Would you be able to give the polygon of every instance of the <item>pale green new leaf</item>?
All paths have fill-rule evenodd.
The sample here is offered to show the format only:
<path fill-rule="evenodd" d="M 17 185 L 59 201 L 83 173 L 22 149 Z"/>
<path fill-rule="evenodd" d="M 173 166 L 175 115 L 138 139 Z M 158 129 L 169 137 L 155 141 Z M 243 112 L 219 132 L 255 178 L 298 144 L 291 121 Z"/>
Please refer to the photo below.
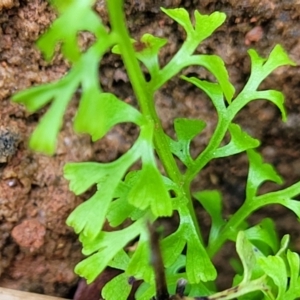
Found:
<path fill-rule="evenodd" d="M 127 300 L 130 293 L 132 287 L 129 283 L 128 280 L 129 280 L 128 276 L 124 273 L 118 275 L 112 279 L 106 284 L 102 290 L 102 295 L 103 299 L 108 300 Z"/>
<path fill-rule="evenodd" d="M 300 265 L 299 254 L 291 251 L 288 248 L 287 253 L 287 259 L 289 267 L 289 276 L 290 280 L 289 282 L 288 289 L 285 294 L 285 299 L 296 299 L 300 297 L 300 275 L 299 273 L 300 269 Z"/>
<path fill-rule="evenodd" d="M 252 274 L 254 268 L 256 263 L 256 258 L 254 252 L 256 248 L 250 243 L 245 234 L 243 231 L 240 231 L 237 236 L 236 245 L 236 249 L 239 256 L 241 260 L 243 267 L 244 271 L 242 284 L 247 282 L 250 281 Z"/>
<path fill-rule="evenodd" d="M 258 263 L 264 272 L 273 280 L 275 284 L 278 289 L 278 291 L 276 299 L 278 300 L 282 300 L 286 299 L 284 296 L 287 284 L 287 280 L 288 280 L 286 267 L 284 261 L 281 257 L 277 256 L 269 256 L 267 257 L 262 257 L 258 259 Z"/>
<path fill-rule="evenodd" d="M 226 145 L 222 147 L 217 149 L 214 153 L 214 158 L 224 157 L 240 153 L 246 150 L 258 147 L 260 144 L 259 140 L 253 138 L 244 131 L 243 132 L 241 128 L 238 124 L 231 123 L 228 128 L 231 136 L 231 141 Z"/>
<path fill-rule="evenodd" d="M 272 181 L 281 184 L 282 180 L 275 170 L 272 165 L 263 162 L 261 155 L 256 152 L 252 149 L 248 149 L 247 153 L 249 160 L 250 165 L 246 189 L 246 199 L 249 200 L 256 196 L 257 190 L 262 183 L 266 181 Z"/>

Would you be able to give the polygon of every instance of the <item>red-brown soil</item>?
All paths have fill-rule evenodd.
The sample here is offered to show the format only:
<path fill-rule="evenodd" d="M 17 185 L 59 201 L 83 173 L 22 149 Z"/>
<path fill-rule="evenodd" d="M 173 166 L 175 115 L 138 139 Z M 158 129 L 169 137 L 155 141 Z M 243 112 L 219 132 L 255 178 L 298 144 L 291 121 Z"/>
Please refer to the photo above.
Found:
<path fill-rule="evenodd" d="M 66 217 L 85 197 L 75 197 L 68 189 L 68 184 L 62 176 L 62 166 L 69 161 L 111 161 L 129 148 L 136 131 L 129 125 L 119 126 L 114 129 L 102 140 L 92 144 L 89 137 L 74 135 L 72 128 L 72 120 L 77 104 L 78 94 L 68 109 L 60 136 L 56 156 L 48 157 L 33 152 L 27 148 L 28 137 L 37 124 L 42 113 L 29 115 L 24 108 L 10 103 L 10 97 L 13 93 L 31 86 L 53 81 L 63 76 L 70 67 L 59 53 L 49 65 L 33 44 L 55 18 L 55 13 L 44 0 L 0 0 L 0 140 L 10 141 L 9 151 L 0 150 L 0 286 L 71 298 L 78 281 L 73 269 L 76 263 L 82 258 L 80 245 L 74 233 L 65 224 Z M 227 21 L 213 36 L 202 43 L 197 50 L 202 53 L 212 53 L 220 55 L 225 61 L 232 82 L 239 92 L 249 76 L 250 68 L 247 50 L 252 47 L 265 57 L 277 43 L 281 44 L 296 63 L 300 64 L 300 2 L 295 0 L 241 0 L 201 1 L 191 0 L 139 1 L 131 0 L 125 5 L 129 28 L 134 38 L 138 39 L 142 34 L 147 33 L 168 38 L 169 44 L 161 52 L 161 63 L 167 62 L 177 50 L 185 37 L 184 31 L 160 11 L 159 7 L 184 7 L 192 12 L 196 9 L 203 13 L 210 13 L 217 10 L 227 13 Z M 260 149 L 266 160 L 274 165 L 285 180 L 285 185 L 289 185 L 300 179 L 300 116 L 300 87 L 299 82 L 300 76 L 299 67 L 282 67 L 265 80 L 261 87 L 282 90 L 286 97 L 286 105 L 289 117 L 287 123 L 282 123 L 278 109 L 265 101 L 254 101 L 234 120 L 252 135 L 262 141 Z M 211 104 L 203 94 L 177 77 L 156 94 L 157 109 L 167 132 L 171 133 L 173 119 L 179 116 L 201 118 L 208 123 L 204 133 L 193 142 L 194 154 L 203 149 L 216 124 L 216 115 Z M 243 154 L 229 158 L 213 161 L 196 180 L 193 186 L 195 190 L 212 188 L 221 190 L 225 200 L 225 214 L 229 215 L 239 207 L 244 198 L 244 186 L 247 173 L 247 162 Z M 103 88 L 113 92 L 123 99 L 134 102 L 134 98 L 119 56 L 107 55 L 101 65 L 100 72 Z M 251 219 L 252 223 L 265 216 L 275 217 L 280 234 L 291 233 L 294 250 L 300 251 L 300 227 L 294 214 L 279 207 L 273 207 L 259 212 Z M 225 279 L 228 266 L 220 259 L 231 255 L 229 251 L 216 258 L 221 274 L 220 287 L 229 283 Z M 185 71 L 186 74 L 197 74 L 203 78 L 208 76 L 203 68 L 192 67 Z M 94 9 L 107 21 L 103 1 L 98 0 Z M 89 35 L 83 33 L 80 38 L 83 46 L 89 43 Z M 208 220 L 200 211 L 201 223 L 206 224 Z"/>

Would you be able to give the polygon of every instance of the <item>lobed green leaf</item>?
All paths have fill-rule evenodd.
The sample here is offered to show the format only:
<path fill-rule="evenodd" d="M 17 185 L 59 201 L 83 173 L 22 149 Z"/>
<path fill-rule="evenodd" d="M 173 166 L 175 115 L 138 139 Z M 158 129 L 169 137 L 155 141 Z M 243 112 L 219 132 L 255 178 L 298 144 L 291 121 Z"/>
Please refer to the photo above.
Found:
<path fill-rule="evenodd" d="M 276 253 L 279 247 L 279 240 L 276 232 L 275 225 L 273 220 L 268 218 L 265 218 L 258 224 L 245 230 L 245 234 L 247 238 L 253 242 L 253 241 L 257 241 L 257 242 L 266 244 L 271 248 L 273 253 Z"/>
<path fill-rule="evenodd" d="M 205 190 L 203 191 L 197 192 L 192 195 L 201 203 L 201 204 L 204 208 L 206 212 L 210 215 L 212 222 L 209 237 L 209 244 L 212 243 L 218 239 L 218 236 L 221 229 L 224 225 L 225 221 L 222 216 L 222 198 L 220 192 L 215 190 Z"/>
<path fill-rule="evenodd" d="M 129 295 L 132 288 L 128 281 L 129 280 L 128 276 L 124 273 L 123 273 L 110 280 L 104 287 L 101 293 L 103 298 L 108 300 L 127 300 Z"/>
<path fill-rule="evenodd" d="M 149 207 L 155 216 L 170 216 L 172 213 L 172 205 L 170 197 L 166 188 L 163 182 L 162 177 L 156 167 L 152 164 L 144 163 L 138 179 L 135 185 L 133 186 L 128 195 L 128 202 L 138 208 L 144 210 Z"/>
<path fill-rule="evenodd" d="M 174 122 L 175 131 L 177 136 L 178 141 L 173 140 L 167 136 L 168 142 L 169 140 L 170 149 L 188 168 L 193 164 L 193 160 L 190 154 L 190 143 L 194 137 L 195 137 L 204 129 L 206 125 L 204 121 L 196 119 L 178 118 Z"/>
<path fill-rule="evenodd" d="M 253 138 L 243 131 L 239 125 L 232 123 L 231 123 L 228 128 L 231 136 L 231 140 L 230 143 L 222 147 L 217 149 L 213 154 L 214 158 L 224 157 L 240 153 L 249 149 L 255 148 L 259 146 L 260 144 L 259 140 Z"/>
<path fill-rule="evenodd" d="M 271 52 L 268 58 L 269 59 L 261 58 L 255 50 L 251 49 L 248 52 L 250 56 L 251 60 L 251 75 L 245 88 L 246 90 L 255 91 L 260 83 L 272 72 L 277 68 L 281 66 L 288 65 L 295 66 L 296 64 L 289 58 L 284 49 L 280 45 L 276 45 Z"/>
<path fill-rule="evenodd" d="M 263 162 L 261 155 L 256 152 L 252 149 L 248 149 L 247 153 L 249 160 L 250 165 L 246 189 L 246 199 L 250 200 L 255 197 L 258 188 L 263 182 L 268 181 L 272 181 L 276 183 L 281 184 L 282 180 L 275 170 L 272 165 Z"/>
<path fill-rule="evenodd" d="M 161 243 L 161 248 L 164 264 L 167 268 L 168 267 L 175 263 L 175 262 L 178 258 L 182 252 L 186 244 L 186 241 L 184 237 L 185 234 L 184 229 L 181 225 L 177 231 L 163 239 Z"/>
<path fill-rule="evenodd" d="M 172 19 L 174 20 L 184 28 L 187 34 L 189 34 L 193 32 L 194 30 L 192 23 L 191 23 L 189 15 L 186 9 L 183 8 L 167 9 L 161 7 L 161 10 Z"/>
<path fill-rule="evenodd" d="M 228 103 L 231 103 L 232 98 L 235 92 L 234 86 L 229 82 L 229 76 L 223 61 L 221 58 L 215 55 L 194 55 L 186 59 L 187 64 L 192 65 L 194 64 L 202 66 L 212 73 L 216 78 L 223 93 Z M 215 85 L 209 85 L 205 84 L 206 81 L 202 80 L 192 77 L 192 81 L 190 82 L 194 84 L 205 91 L 205 92 L 209 94 L 208 92 L 213 93 L 213 94 L 218 93 L 218 87 Z M 182 78 L 188 81 L 187 78 L 183 76 Z M 220 106 L 217 106 L 215 102 L 214 104 L 216 108 Z"/>
<path fill-rule="evenodd" d="M 75 268 L 75 272 L 81 276 L 86 278 L 88 283 L 92 283 L 95 279 L 106 267 L 119 252 L 121 250 L 132 240 L 138 236 L 144 229 L 144 222 L 146 222 L 142 219 L 123 229 L 118 231 L 110 232 L 100 232 L 96 237 L 92 238 L 86 235 L 80 235 L 80 240 L 83 245 L 83 254 L 88 255 L 92 254 L 92 255 L 80 262 Z"/>
<path fill-rule="evenodd" d="M 156 76 L 160 68 L 159 64 L 158 55 L 161 48 L 167 43 L 167 39 L 156 37 L 150 34 L 146 33 L 141 38 L 139 42 L 133 40 L 133 44 L 135 52 L 136 57 L 145 65 L 149 72 L 152 78 Z M 117 44 L 112 50 L 113 53 L 120 54 L 120 50 Z"/>
<path fill-rule="evenodd" d="M 128 104 L 120 100 L 114 95 L 110 93 L 100 93 L 96 88 L 92 88 L 85 91 L 80 102 L 79 108 L 74 121 L 74 127 L 77 132 L 88 133 L 91 135 L 93 142 L 101 138 L 114 126 L 119 123 L 128 122 L 132 122 L 141 126 L 143 122 L 143 116 L 134 108 Z"/>
<path fill-rule="evenodd" d="M 46 33 L 38 40 L 37 45 L 44 54 L 45 58 L 49 61 L 52 58 L 56 49 L 56 44 L 60 42 L 62 43 L 62 54 L 73 63 L 79 60 L 81 55 L 81 52 L 78 45 L 78 31 L 88 31 L 92 33 L 97 37 L 105 40 L 108 36 L 99 16 L 92 10 L 93 1 L 73 1 L 71 5 L 60 4 L 56 1 L 57 6 L 59 9 L 61 14 L 58 19 L 56 19 Z M 70 26 L 66 26 L 66 24 L 73 24 Z M 73 22 L 75 18 L 77 22 Z"/>

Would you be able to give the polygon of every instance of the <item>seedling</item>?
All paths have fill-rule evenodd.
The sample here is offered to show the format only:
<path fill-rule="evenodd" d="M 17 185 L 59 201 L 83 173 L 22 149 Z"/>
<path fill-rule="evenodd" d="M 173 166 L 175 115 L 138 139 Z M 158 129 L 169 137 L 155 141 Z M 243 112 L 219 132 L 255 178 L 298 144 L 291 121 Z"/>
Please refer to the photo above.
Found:
<path fill-rule="evenodd" d="M 126 300 L 132 287 L 127 280 L 132 277 L 142 282 L 135 295 L 135 299 L 168 299 L 172 294 L 177 299 L 293 299 L 300 297 L 299 258 L 297 254 L 288 249 L 288 234 L 279 242 L 272 219 L 267 218 L 252 227 L 246 225 L 247 218 L 255 211 L 266 205 L 280 204 L 288 208 L 300 218 L 300 202 L 294 199 L 300 192 L 300 182 L 274 192 L 258 194 L 258 187 L 267 180 L 282 184 L 282 178 L 271 165 L 264 162 L 257 149 L 261 142 L 252 137 L 233 121 L 238 112 L 248 103 L 257 99 L 265 99 L 278 107 L 285 122 L 286 118 L 283 93 L 275 90 L 258 90 L 260 83 L 275 69 L 284 65 L 294 65 L 280 45 L 275 46 L 267 58 L 263 58 L 253 49 L 248 51 L 251 62 L 251 74 L 242 91 L 238 95 L 229 80 L 227 71 L 221 58 L 215 55 L 196 54 L 195 50 L 202 41 L 210 36 L 225 20 L 225 14 L 220 12 L 204 15 L 195 10 L 193 23 L 187 11 L 182 8 L 160 10 L 185 29 L 186 38 L 179 50 L 166 65 L 160 66 L 158 58 L 159 51 L 167 43 L 167 39 L 144 34 L 139 41 L 132 41 L 126 28 L 122 0 L 106 1 L 111 27 L 108 31 L 92 8 L 94 0 L 60 1 L 54 0 L 59 16 L 48 30 L 36 43 L 47 59 L 51 60 L 59 43 L 63 54 L 72 66 L 68 74 L 57 81 L 32 88 L 14 95 L 13 101 L 24 104 L 30 112 L 35 112 L 49 104 L 49 108 L 33 133 L 29 145 L 37 151 L 53 155 L 65 110 L 73 95 L 80 85 L 82 92 L 80 102 L 73 126 L 77 132 L 90 134 L 93 141 L 101 139 L 118 123 L 130 122 L 139 127 L 139 136 L 129 150 L 113 162 L 95 162 L 67 163 L 64 169 L 65 178 L 70 181 L 70 188 L 76 195 L 80 195 L 92 186 L 97 185 L 96 193 L 72 212 L 67 221 L 79 236 L 86 258 L 76 266 L 75 272 L 91 283 L 108 266 L 124 271 L 108 282 L 102 291 L 102 298 L 109 300 Z M 205 149 L 194 158 L 190 154 L 191 141 L 205 128 L 205 122 L 199 119 L 177 118 L 174 123 L 176 139 L 172 139 L 165 132 L 157 115 L 154 103 L 155 93 L 172 78 L 179 75 L 182 80 L 198 88 L 200 93 L 206 93 L 215 107 L 218 117 L 218 123 Z M 191 183 L 211 160 L 233 155 L 246 152 L 249 162 L 249 169 L 246 187 L 246 198 L 240 208 L 226 221 L 222 214 L 222 197 L 218 191 L 206 190 L 191 192 Z M 131 106 L 111 93 L 102 91 L 98 76 L 99 63 L 103 55 L 112 52 L 121 56 L 138 103 L 138 108 Z M 159 243 L 167 286 L 159 287 L 150 260 L 149 234 L 146 224 L 162 217 L 171 217 L 176 210 L 180 220 L 175 232 L 162 238 Z M 219 292 L 215 285 L 217 271 L 211 260 L 227 240 L 234 241 L 241 262 L 231 288 Z M 204 242 L 193 205 L 193 199 L 200 202 L 212 219 L 208 242 Z M 192 77 L 180 76 L 181 70 L 192 65 L 204 67 L 215 76 L 214 82 Z M 95 41 L 85 52 L 81 52 L 76 40 L 79 31 L 88 31 L 95 36 Z M 102 229 L 106 219 L 115 230 L 110 233 Z M 134 251 L 124 250 L 133 240 L 138 241 Z M 141 161 L 141 170 L 128 171 L 137 161 Z M 146 81 L 141 65 L 150 74 L 150 80 Z M 223 146 L 225 134 L 230 134 L 231 141 Z M 163 176 L 159 170 L 158 159 L 165 170 Z M 185 166 L 184 170 L 177 165 L 179 160 Z"/>

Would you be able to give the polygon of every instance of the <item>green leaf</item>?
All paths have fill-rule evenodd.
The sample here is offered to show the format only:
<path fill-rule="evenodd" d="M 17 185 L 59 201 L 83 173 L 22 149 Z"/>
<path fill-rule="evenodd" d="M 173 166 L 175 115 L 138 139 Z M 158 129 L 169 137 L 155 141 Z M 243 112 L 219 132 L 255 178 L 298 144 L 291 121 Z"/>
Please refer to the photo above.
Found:
<path fill-rule="evenodd" d="M 288 248 L 289 243 L 290 239 L 290 236 L 287 234 L 283 236 L 281 240 L 280 247 L 280 248 L 276 255 L 279 256 L 286 252 L 286 251 Z"/>
<path fill-rule="evenodd" d="M 117 160 L 113 162 L 105 164 L 86 163 L 76 164 L 67 164 L 64 170 L 66 178 L 70 180 L 70 188 L 77 193 L 81 193 L 91 186 L 94 182 L 99 183 L 98 186 L 97 196 L 94 196 L 76 208 L 70 215 L 67 220 L 67 225 L 74 227 L 75 232 L 79 233 L 80 232 L 92 239 L 96 236 L 101 229 L 111 201 L 112 201 L 115 191 L 125 174 L 128 168 L 139 158 L 140 152 L 140 144 L 138 139 L 134 146 L 126 153 Z"/>
<path fill-rule="evenodd" d="M 114 257 L 110 262 L 109 265 L 112 269 L 113 268 L 124 270 L 126 269 L 130 261 L 130 259 L 128 255 L 125 251 L 124 249 L 121 249 Z"/>
<path fill-rule="evenodd" d="M 295 66 L 296 64 L 289 58 L 284 49 L 280 45 L 276 45 L 271 52 L 268 58 L 269 59 L 261 58 L 255 50 L 251 49 L 248 52 L 250 56 L 251 60 L 251 74 L 245 89 L 255 91 L 260 83 L 272 72 L 279 67 L 284 65 L 288 65 Z"/>
<path fill-rule="evenodd" d="M 188 167 L 192 165 L 193 161 L 190 154 L 190 143 L 195 136 L 196 136 L 205 128 L 206 124 L 202 120 L 194 119 L 181 118 L 177 118 L 174 122 L 175 131 L 177 136 L 178 141 L 175 141 L 168 137 L 170 147 L 172 152 Z"/>
<path fill-rule="evenodd" d="M 57 140 L 57 136 L 63 122 L 63 116 L 67 106 L 70 99 L 62 96 L 59 102 L 57 99 L 53 102 L 50 108 L 47 112 L 42 118 L 30 138 L 29 145 L 31 148 L 38 152 L 41 152 L 52 156 L 55 152 Z"/>
<path fill-rule="evenodd" d="M 46 33 L 38 40 L 37 45 L 44 54 L 46 59 L 50 60 L 55 52 L 57 43 L 62 42 L 62 54 L 72 62 L 77 62 L 80 58 L 81 52 L 78 45 L 78 31 L 88 31 L 92 33 L 97 37 L 103 39 L 104 42 L 108 37 L 105 28 L 102 24 L 99 17 L 92 9 L 93 1 L 72 1 L 72 5 L 57 5 L 60 9 L 61 15 L 53 23 Z"/>
<path fill-rule="evenodd" d="M 146 33 L 142 37 L 140 41 L 138 42 L 132 39 L 131 41 L 133 45 L 135 52 L 135 56 L 145 65 L 149 72 L 152 78 L 156 77 L 159 70 L 160 69 L 158 55 L 161 48 L 167 43 L 167 39 L 156 37 L 150 34 Z M 112 53 L 121 55 L 121 53 L 119 45 L 115 45 L 112 49 Z"/>
<path fill-rule="evenodd" d="M 115 277 L 106 284 L 102 290 L 102 297 L 107 300 L 127 300 L 130 293 L 132 287 L 129 283 L 128 280 L 128 276 L 124 273 L 121 274 Z"/>
<path fill-rule="evenodd" d="M 146 282 L 143 282 L 138 289 L 135 295 L 135 298 L 138 300 L 146 300 L 153 299 L 156 293 L 155 286 L 154 282 L 153 282 L 150 284 Z"/>
<path fill-rule="evenodd" d="M 201 281 L 208 282 L 206 281 L 214 280 L 217 274 L 215 269 L 208 257 L 207 254 L 203 248 L 203 246 L 196 235 L 191 235 L 187 240 L 186 269 L 188 281 L 192 284 L 197 283 Z"/>
<path fill-rule="evenodd" d="M 220 118 L 221 118 L 226 115 L 226 107 L 224 101 L 222 90 L 220 86 L 220 84 L 216 83 L 209 82 L 205 80 L 201 80 L 197 78 L 193 77 L 191 77 L 181 76 L 181 78 L 193 84 L 204 91 L 210 98 L 212 101 L 217 111 Z"/>
<path fill-rule="evenodd" d="M 213 243 L 214 242 L 218 239 L 219 233 L 221 229 L 225 223 L 225 221 L 222 216 L 222 198 L 220 192 L 215 190 L 206 190 L 198 192 L 197 192 L 192 195 L 201 203 L 205 210 L 210 216 L 212 220 L 211 228 L 209 236 L 209 244 Z"/>
<path fill-rule="evenodd" d="M 16 94 L 11 98 L 14 102 L 23 104 L 30 112 L 34 112 L 43 107 L 51 101 L 53 102 L 49 109 L 42 118 L 32 135 L 29 143 L 30 147 L 36 151 L 50 155 L 54 154 L 56 146 L 58 132 L 62 126 L 63 116 L 69 102 L 78 85 L 78 81 L 74 73 L 69 74 L 61 80 L 56 82 L 29 89 Z"/>
<path fill-rule="evenodd" d="M 144 163 L 138 179 L 136 183 L 133 187 L 129 193 L 128 198 L 128 202 L 138 208 L 144 210 L 150 206 L 151 210 L 155 216 L 170 216 L 172 213 L 172 205 L 170 197 L 166 188 L 163 182 L 162 177 L 154 164 Z"/>
<path fill-rule="evenodd" d="M 126 274 L 135 276 L 135 278 L 142 279 L 146 282 L 151 283 L 149 282 L 153 282 L 154 278 L 153 266 L 150 263 L 150 254 L 149 241 L 145 239 L 140 239 L 137 248 L 133 254 L 130 262 L 127 269 L 126 270 Z"/>
<path fill-rule="evenodd" d="M 101 229 L 104 223 L 106 216 L 112 197 L 113 191 L 119 179 L 117 176 L 114 180 L 109 176 L 109 180 L 103 182 L 104 186 L 94 194 L 91 198 L 80 205 L 70 214 L 66 221 L 67 225 L 73 227 L 75 232 L 78 234 L 81 233 L 86 236 L 90 239 L 93 239 Z"/>
<path fill-rule="evenodd" d="M 194 14 L 195 18 L 195 30 L 197 37 L 197 38 L 200 42 L 207 38 L 207 37 L 211 36 L 214 31 L 225 22 L 226 18 L 226 14 L 222 12 L 214 12 L 210 15 L 203 15 L 198 11 L 196 10 Z"/>
<path fill-rule="evenodd" d="M 114 177 L 120 173 L 122 178 L 124 172 L 139 158 L 141 149 L 141 142 L 140 137 L 135 143 L 133 147 L 126 153 L 115 161 L 108 163 L 96 163 L 92 162 L 74 163 L 67 163 L 64 167 L 64 177 L 70 181 L 69 189 L 78 195 L 84 192 L 94 184 L 97 183 L 104 182 L 109 176 Z M 120 190 L 116 188 L 116 190 L 120 192 Z M 115 196 L 115 190 L 114 193 Z"/>
<path fill-rule="evenodd" d="M 202 66 L 212 73 L 215 76 L 228 103 L 231 103 L 232 98 L 235 92 L 235 88 L 230 82 L 228 73 L 223 61 L 221 58 L 215 55 L 194 55 L 186 59 L 186 62 L 190 65 L 197 65 Z M 192 77 L 193 82 L 189 81 L 205 91 L 210 97 L 211 90 L 214 94 L 218 91 L 216 85 L 215 85 L 213 89 L 206 84 L 207 81 L 202 80 Z M 214 105 L 218 108 L 217 104 L 215 102 Z M 188 81 L 186 77 L 180 77 L 183 78 Z M 214 88 L 217 91 L 213 91 Z"/>
<path fill-rule="evenodd" d="M 284 296 L 287 284 L 287 271 L 285 265 L 285 264 L 282 258 L 278 256 L 270 256 L 266 257 L 262 257 L 258 259 L 258 262 L 263 271 L 273 280 L 278 289 L 278 293 L 276 299 L 281 300 L 286 299 Z"/>
<path fill-rule="evenodd" d="M 282 93 L 274 90 L 268 90 L 264 91 L 243 91 L 232 103 L 229 107 L 228 110 L 228 118 L 233 119 L 240 110 L 247 104 L 252 101 L 257 100 L 263 99 L 268 100 L 274 104 L 278 107 L 281 113 L 282 119 L 284 121 L 286 121 L 287 116 L 286 115 L 286 111 L 284 105 L 284 97 Z"/>
<path fill-rule="evenodd" d="M 186 241 L 184 237 L 185 231 L 184 233 L 183 227 L 179 227 L 179 229 L 175 232 L 165 238 L 161 241 L 161 248 L 164 264 L 167 268 L 168 267 L 175 263 L 175 262 L 178 258 L 182 252 L 186 244 Z"/>
<path fill-rule="evenodd" d="M 50 102 L 51 100 L 57 96 L 57 90 L 58 88 L 62 88 L 62 84 L 60 80 L 60 84 L 59 82 L 50 83 L 39 86 L 33 87 L 29 89 L 20 92 L 12 96 L 12 101 L 16 103 L 20 103 L 26 106 L 26 108 L 29 112 L 33 113 L 40 109 Z M 75 91 L 76 87 L 73 87 L 73 90 L 69 92 L 71 93 L 70 94 L 74 91 Z"/>
<path fill-rule="evenodd" d="M 300 297 L 300 279 L 299 275 L 300 267 L 299 254 L 293 252 L 288 249 L 287 252 L 287 259 L 289 267 L 289 275 L 290 279 L 287 292 L 285 294 L 285 299 L 295 299 Z"/>
<path fill-rule="evenodd" d="M 101 93 L 95 88 L 85 91 L 82 97 L 78 111 L 74 121 L 74 127 L 77 132 L 88 133 L 92 136 L 92 140 L 95 141 L 101 138 L 116 124 L 126 122 L 132 122 L 139 125 L 143 124 L 143 116 L 133 107 L 120 100 L 114 95 L 110 93 Z"/>
<path fill-rule="evenodd" d="M 100 182 L 107 176 L 109 175 L 110 169 L 109 165 L 91 162 L 84 162 L 82 163 L 69 163 L 65 164 L 64 169 L 64 177 L 70 181 L 69 188 L 72 191 L 77 195 L 78 195 L 84 192 L 88 189 L 93 185 Z"/>
<path fill-rule="evenodd" d="M 257 241 L 261 243 L 267 244 L 272 250 L 275 254 L 279 247 L 279 241 L 273 220 L 268 218 L 265 218 L 258 224 L 246 230 L 245 233 L 247 238 L 252 241 Z"/>
<path fill-rule="evenodd" d="M 136 209 L 136 207 L 128 203 L 127 199 L 127 195 L 123 196 L 125 197 L 121 197 L 118 199 L 114 200 L 111 204 L 107 214 L 107 218 L 111 226 L 115 227 L 121 225 Z"/>
<path fill-rule="evenodd" d="M 76 265 L 75 272 L 82 277 L 86 278 L 88 283 L 93 282 L 98 275 L 107 267 L 112 260 L 129 242 L 137 237 L 144 228 L 144 219 L 139 220 L 128 227 L 124 229 L 118 231 L 110 232 L 100 232 L 100 234 L 98 229 L 98 235 L 94 238 L 81 234 L 80 239 L 83 245 L 83 254 L 88 255 L 93 254 Z"/>
<path fill-rule="evenodd" d="M 111 226 L 115 227 L 120 225 L 127 218 L 131 218 L 132 220 L 136 220 L 142 217 L 147 211 L 142 211 L 129 203 L 128 200 L 128 196 L 131 189 L 137 181 L 139 177 L 139 171 L 130 171 L 126 176 L 125 181 L 120 182 L 114 194 L 114 198 L 118 198 L 112 202 L 109 209 L 107 214 L 107 218 Z"/>
<path fill-rule="evenodd" d="M 159 65 L 158 55 L 161 48 L 167 43 L 167 39 L 156 37 L 150 34 L 147 33 L 142 36 L 140 42 L 134 42 L 133 45 L 135 50 L 135 54 L 138 59 L 145 65 L 149 72 L 152 78 L 156 75 L 160 68 Z"/>
<path fill-rule="evenodd" d="M 258 147 L 260 144 L 259 140 L 253 138 L 243 131 L 239 125 L 232 123 L 231 123 L 228 128 L 231 136 L 231 139 L 230 143 L 222 147 L 217 149 L 214 153 L 214 158 L 224 157 L 236 154 L 244 151 L 250 149 Z"/>
<path fill-rule="evenodd" d="M 268 181 L 272 181 L 276 183 L 281 184 L 282 180 L 275 170 L 272 165 L 263 162 L 261 155 L 256 152 L 252 149 L 248 149 L 247 152 L 250 164 L 248 177 L 246 189 L 246 200 L 250 200 L 255 197 L 258 188 L 263 182 Z"/>
<path fill-rule="evenodd" d="M 176 118 L 174 122 L 175 131 L 177 136 L 178 140 L 181 140 L 185 142 L 189 142 L 201 132 L 205 127 L 205 122 L 201 120 L 197 119 L 177 118 Z"/>
<path fill-rule="evenodd" d="M 184 28 L 187 34 L 191 34 L 194 30 L 192 23 L 191 23 L 189 15 L 186 9 L 182 8 L 168 9 L 161 7 L 161 10 L 167 15 L 174 20 Z"/>
<path fill-rule="evenodd" d="M 194 38 L 198 44 L 205 39 L 211 35 L 219 26 L 223 24 L 226 18 L 226 14 L 219 12 L 215 12 L 210 15 L 202 15 L 196 10 L 194 14 L 195 18 L 195 29 L 192 24 L 188 12 L 184 8 L 180 8 L 170 9 L 161 8 L 162 11 L 179 24 L 184 28 L 189 38 Z"/>

